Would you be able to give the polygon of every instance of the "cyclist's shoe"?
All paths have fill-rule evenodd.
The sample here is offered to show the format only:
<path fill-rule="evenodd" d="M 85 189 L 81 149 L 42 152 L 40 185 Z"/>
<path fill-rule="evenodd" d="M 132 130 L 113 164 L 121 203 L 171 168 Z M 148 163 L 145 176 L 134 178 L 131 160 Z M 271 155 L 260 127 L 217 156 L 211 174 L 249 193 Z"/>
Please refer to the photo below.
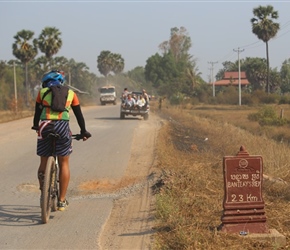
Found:
<path fill-rule="evenodd" d="M 59 211 L 63 211 L 67 208 L 69 204 L 67 200 L 65 198 L 65 201 L 58 201 L 58 209 Z"/>

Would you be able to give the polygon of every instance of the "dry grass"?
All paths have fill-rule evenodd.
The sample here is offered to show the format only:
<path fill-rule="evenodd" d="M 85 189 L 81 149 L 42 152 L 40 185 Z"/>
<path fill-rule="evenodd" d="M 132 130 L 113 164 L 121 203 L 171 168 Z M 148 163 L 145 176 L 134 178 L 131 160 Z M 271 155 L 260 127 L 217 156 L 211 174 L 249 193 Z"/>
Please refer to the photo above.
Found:
<path fill-rule="evenodd" d="M 25 110 L 17 112 L 9 111 L 0 111 L 0 123 L 4 123 L 7 122 L 24 118 L 28 117 L 32 117 L 34 113 L 33 111 Z"/>
<path fill-rule="evenodd" d="M 287 246 L 281 249 L 289 249 L 290 223 L 289 215 L 290 211 L 290 173 L 290 149 L 287 143 L 271 139 L 282 133 L 287 137 L 289 128 L 287 125 L 281 128 L 268 127 L 263 129 L 256 122 L 250 122 L 247 118 L 249 113 L 258 111 L 259 107 L 250 108 L 231 106 L 208 106 L 190 107 L 192 106 L 174 108 L 166 106 L 158 113 L 167 121 L 160 131 L 158 141 L 157 151 L 158 159 L 158 167 L 160 171 L 160 178 L 156 186 L 156 217 L 158 222 L 156 226 L 157 233 L 155 244 L 155 249 L 279 249 L 269 242 L 259 243 L 254 240 L 250 241 L 234 235 L 222 235 L 217 232 L 217 228 L 221 223 L 222 207 L 224 192 L 223 174 L 222 170 L 223 166 L 223 156 L 236 155 L 241 145 L 245 146 L 250 155 L 262 155 L 264 163 L 264 174 L 277 181 L 265 180 L 263 186 L 263 194 L 267 219 L 267 224 L 287 237 Z M 290 114 L 289 108 L 283 106 L 285 118 Z M 280 107 L 276 107 L 278 113 Z"/>

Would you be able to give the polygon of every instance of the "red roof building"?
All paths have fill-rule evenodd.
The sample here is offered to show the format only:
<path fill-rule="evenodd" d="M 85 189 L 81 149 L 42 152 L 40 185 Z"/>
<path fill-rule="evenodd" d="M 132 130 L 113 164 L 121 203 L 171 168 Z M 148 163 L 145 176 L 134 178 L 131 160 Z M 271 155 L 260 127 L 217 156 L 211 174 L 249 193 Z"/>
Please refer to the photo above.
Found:
<path fill-rule="evenodd" d="M 230 85 L 234 86 L 238 86 L 239 84 L 239 72 L 225 72 L 222 80 L 219 80 L 215 82 L 214 83 L 215 86 L 230 86 Z M 247 81 L 246 73 L 244 72 L 240 72 L 241 86 L 246 86 L 250 84 L 248 80 Z"/>

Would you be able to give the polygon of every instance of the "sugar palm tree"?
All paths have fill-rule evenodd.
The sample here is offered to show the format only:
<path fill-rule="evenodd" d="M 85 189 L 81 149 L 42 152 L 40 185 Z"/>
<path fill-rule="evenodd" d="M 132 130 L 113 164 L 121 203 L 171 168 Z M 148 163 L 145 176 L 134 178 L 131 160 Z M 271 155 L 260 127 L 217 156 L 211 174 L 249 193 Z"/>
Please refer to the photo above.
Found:
<path fill-rule="evenodd" d="M 114 65 L 112 71 L 115 73 L 113 74 L 118 74 L 122 72 L 124 70 L 124 66 L 125 66 L 124 60 L 120 54 L 113 54 Z"/>
<path fill-rule="evenodd" d="M 100 73 L 106 77 L 111 72 L 113 72 L 115 74 L 121 73 L 123 71 L 124 67 L 124 60 L 120 54 L 112 53 L 109 51 L 102 51 L 98 57 L 97 62 L 97 66 Z"/>
<path fill-rule="evenodd" d="M 82 81 L 86 75 L 88 71 L 89 68 L 88 67 L 85 63 L 81 62 L 78 63 L 74 61 L 70 60 L 70 64 L 71 78 L 74 79 L 74 86 L 80 88 L 84 89 L 84 86 L 87 84 L 83 82 Z"/>
<path fill-rule="evenodd" d="M 25 68 L 25 78 L 26 98 L 26 104 L 28 105 L 30 87 L 28 81 L 28 63 L 34 59 L 37 54 L 37 40 L 33 39 L 34 33 L 33 31 L 27 30 L 20 30 L 14 37 L 15 41 L 12 46 L 12 51 L 14 56 L 21 61 Z"/>
<path fill-rule="evenodd" d="M 57 54 L 60 49 L 62 46 L 62 41 L 60 37 L 61 33 L 57 28 L 53 27 L 45 27 L 39 36 L 38 41 L 38 45 L 41 52 L 43 52 L 49 61 L 50 63 L 50 67 L 52 67 L 52 59 L 53 55 Z"/>
<path fill-rule="evenodd" d="M 37 77 L 37 79 L 41 79 L 43 75 L 43 74 L 49 70 L 49 62 L 45 56 L 41 56 L 37 58 L 33 61 L 33 67 Z"/>
<path fill-rule="evenodd" d="M 67 72 L 68 68 L 68 59 L 63 56 L 59 56 L 58 58 L 57 56 L 53 58 L 52 63 L 52 67 L 55 69 L 61 70 Z"/>
<path fill-rule="evenodd" d="M 97 67 L 100 73 L 106 77 L 112 70 L 114 65 L 114 61 L 112 57 L 112 53 L 109 51 L 102 51 L 98 57 L 97 60 Z"/>
<path fill-rule="evenodd" d="M 275 11 L 273 7 L 270 5 L 266 6 L 260 6 L 256 8 L 253 9 L 253 12 L 254 16 L 251 20 L 252 26 L 252 32 L 261 40 L 266 43 L 266 47 L 267 67 L 267 90 L 268 94 L 270 92 L 269 79 L 269 57 L 268 42 L 271 38 L 275 37 L 280 27 L 279 23 L 274 22 L 274 20 L 278 19 L 279 15 L 278 16 L 278 11 Z"/>

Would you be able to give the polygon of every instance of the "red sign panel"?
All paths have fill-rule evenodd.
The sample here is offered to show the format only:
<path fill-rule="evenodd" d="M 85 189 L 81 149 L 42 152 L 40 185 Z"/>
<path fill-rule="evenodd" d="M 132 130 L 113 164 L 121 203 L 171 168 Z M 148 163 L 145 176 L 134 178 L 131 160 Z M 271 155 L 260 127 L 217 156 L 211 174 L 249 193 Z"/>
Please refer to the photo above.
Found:
<path fill-rule="evenodd" d="M 225 198 L 224 203 L 224 208 L 238 207 L 241 209 L 246 208 L 258 206 L 259 207 L 264 204 L 262 197 L 262 189 L 263 167 L 263 162 L 261 156 L 248 156 L 242 157 L 243 156 L 235 157 L 224 157 Z"/>
<path fill-rule="evenodd" d="M 264 202 L 262 196 L 263 165 L 262 156 L 250 156 L 242 145 L 239 152 L 236 156 L 226 156 L 223 158 L 224 184 L 225 195 L 223 204 L 224 208 L 223 214 L 221 220 L 222 220 L 221 231 L 229 233 L 268 233 L 269 231 L 266 222 L 266 218 L 264 208 Z"/>

